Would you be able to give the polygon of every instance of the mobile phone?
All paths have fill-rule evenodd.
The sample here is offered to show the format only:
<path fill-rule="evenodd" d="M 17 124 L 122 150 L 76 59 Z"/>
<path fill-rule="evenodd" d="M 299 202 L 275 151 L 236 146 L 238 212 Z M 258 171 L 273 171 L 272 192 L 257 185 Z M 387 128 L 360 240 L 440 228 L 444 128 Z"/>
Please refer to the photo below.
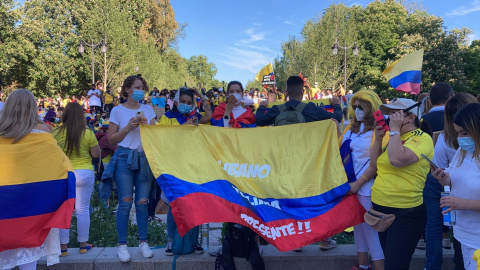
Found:
<path fill-rule="evenodd" d="M 385 119 L 380 110 L 377 110 L 377 111 L 373 113 L 374 118 L 377 122 L 379 126 L 382 126 L 382 129 L 386 131 L 389 131 L 389 127 L 386 122 Z"/>
<path fill-rule="evenodd" d="M 144 117 L 145 115 L 145 111 L 141 110 L 143 111 L 139 111 L 136 113 L 136 117 Z"/>
<path fill-rule="evenodd" d="M 434 168 L 434 169 L 438 169 L 439 167 L 430 160 L 426 155 L 422 154 L 420 155 L 429 162 Z"/>

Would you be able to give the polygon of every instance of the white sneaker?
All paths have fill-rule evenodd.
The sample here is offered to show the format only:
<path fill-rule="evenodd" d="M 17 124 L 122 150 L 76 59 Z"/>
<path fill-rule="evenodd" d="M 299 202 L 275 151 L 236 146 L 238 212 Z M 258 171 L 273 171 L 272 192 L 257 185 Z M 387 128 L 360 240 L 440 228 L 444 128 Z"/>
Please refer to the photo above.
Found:
<path fill-rule="evenodd" d="M 149 258 L 153 257 L 153 253 L 148 244 L 146 243 L 148 242 L 141 242 L 139 246 L 140 251 L 142 254 L 144 258 Z"/>
<path fill-rule="evenodd" d="M 119 245 L 117 250 L 118 256 L 120 262 L 128 262 L 132 259 L 131 258 L 127 248 L 127 245 Z"/>

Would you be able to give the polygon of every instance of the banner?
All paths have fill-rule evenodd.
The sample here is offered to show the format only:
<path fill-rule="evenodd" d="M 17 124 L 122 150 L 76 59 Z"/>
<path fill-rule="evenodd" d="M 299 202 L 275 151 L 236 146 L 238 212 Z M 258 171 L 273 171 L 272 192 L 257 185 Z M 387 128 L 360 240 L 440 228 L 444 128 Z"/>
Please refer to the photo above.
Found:
<path fill-rule="evenodd" d="M 165 108 L 166 103 L 166 99 L 164 98 L 156 98 L 156 97 L 151 99 L 152 103 L 153 106 L 157 105 L 157 107 L 161 108 Z"/>
<path fill-rule="evenodd" d="M 0 137 L 0 162 L 1 166 L 0 179 L 0 251 L 14 249 L 22 247 L 26 248 L 39 247 L 43 244 L 51 228 L 66 229 L 70 227 L 76 191 L 75 182 L 75 177 L 71 163 L 50 133 L 36 133 L 27 135 L 17 143 L 12 144 L 13 139 Z"/>
<path fill-rule="evenodd" d="M 264 75 L 263 77 L 263 81 L 260 83 L 263 85 L 275 85 L 275 75 L 273 74 L 269 75 Z"/>
<path fill-rule="evenodd" d="M 256 76 L 255 80 L 263 83 L 265 80 L 267 75 L 268 76 L 267 79 L 270 81 L 274 81 L 275 79 L 273 71 L 273 66 L 270 62 L 269 64 L 260 70 Z M 273 75 L 273 80 L 270 76 Z"/>
<path fill-rule="evenodd" d="M 407 55 L 399 59 L 394 62 L 382 72 L 382 75 L 388 80 L 390 84 L 395 90 L 408 93 L 412 95 L 417 95 L 420 93 L 421 75 L 422 66 L 423 62 L 423 56 L 425 50 L 421 49 L 417 51 Z"/>
<path fill-rule="evenodd" d="M 181 235 L 197 225 L 213 222 L 232 222 L 247 226 L 281 251 L 286 251 L 317 242 L 362 222 L 365 211 L 355 196 L 344 197 L 350 189 L 340 157 L 335 124 L 331 119 L 325 121 L 270 128 L 252 128 L 238 129 L 207 126 L 141 126 L 141 139 L 152 171 L 170 203 L 173 215 Z M 245 145 L 245 138 L 270 138 L 267 140 L 250 140 Z M 157 138 L 170 138 L 161 141 Z"/>

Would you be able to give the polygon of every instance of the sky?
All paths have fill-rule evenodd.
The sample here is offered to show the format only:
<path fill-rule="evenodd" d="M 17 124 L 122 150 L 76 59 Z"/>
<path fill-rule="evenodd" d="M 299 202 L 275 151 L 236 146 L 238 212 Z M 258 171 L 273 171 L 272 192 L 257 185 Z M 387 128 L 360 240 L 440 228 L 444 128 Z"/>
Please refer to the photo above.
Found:
<path fill-rule="evenodd" d="M 186 23 L 185 36 L 178 41 L 178 50 L 183 57 L 188 58 L 194 55 L 204 55 L 208 57 L 209 61 L 215 64 L 218 70 L 216 78 L 227 82 L 233 80 L 241 81 L 245 85 L 248 80 L 253 80 L 259 70 L 279 56 L 281 51 L 281 43 L 288 40 L 289 36 L 295 36 L 300 37 L 302 28 L 306 21 L 322 14 L 329 5 L 339 1 L 311 0 L 244 0 L 236 1 L 214 0 L 171 0 L 171 4 L 175 12 L 177 22 Z M 470 40 L 480 39 L 480 0 L 419 0 L 414 1 L 430 14 L 444 18 L 444 25 L 449 29 L 467 27 L 475 31 Z M 344 0 L 343 3 L 347 6 L 360 5 L 365 7 L 372 0 Z"/>

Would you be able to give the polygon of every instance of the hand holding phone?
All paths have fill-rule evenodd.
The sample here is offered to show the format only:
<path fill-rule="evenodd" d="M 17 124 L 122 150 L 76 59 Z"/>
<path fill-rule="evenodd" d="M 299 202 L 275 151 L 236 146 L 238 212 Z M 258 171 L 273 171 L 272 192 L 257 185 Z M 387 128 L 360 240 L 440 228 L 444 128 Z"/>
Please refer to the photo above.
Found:
<path fill-rule="evenodd" d="M 422 154 L 421 155 L 424 159 L 428 161 L 435 170 L 439 168 L 436 164 L 431 161 L 426 155 Z"/>
<path fill-rule="evenodd" d="M 382 129 L 386 131 L 389 131 L 389 126 L 387 124 L 385 119 L 380 110 L 377 111 L 373 113 L 374 118 L 377 122 L 378 127 L 379 126 L 382 126 Z"/>

